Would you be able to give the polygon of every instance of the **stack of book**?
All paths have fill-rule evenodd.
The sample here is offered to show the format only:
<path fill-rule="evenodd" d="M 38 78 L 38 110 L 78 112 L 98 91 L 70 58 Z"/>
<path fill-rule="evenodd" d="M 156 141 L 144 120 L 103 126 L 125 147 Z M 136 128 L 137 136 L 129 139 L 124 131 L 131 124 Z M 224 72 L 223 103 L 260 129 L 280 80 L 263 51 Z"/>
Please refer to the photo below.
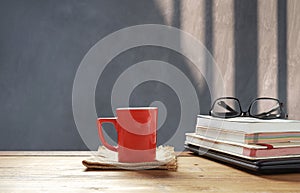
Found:
<path fill-rule="evenodd" d="M 225 119 L 212 117 L 205 115 L 198 115 L 196 127 L 194 133 L 186 133 L 185 147 L 190 150 L 197 150 L 198 153 L 207 154 L 219 154 L 216 156 L 220 158 L 228 157 L 246 161 L 255 162 L 262 160 L 265 162 L 269 160 L 272 162 L 280 160 L 286 160 L 297 159 L 298 168 L 300 168 L 300 121 L 294 120 L 279 119 L 265 120 L 247 117 L 241 117 Z"/>

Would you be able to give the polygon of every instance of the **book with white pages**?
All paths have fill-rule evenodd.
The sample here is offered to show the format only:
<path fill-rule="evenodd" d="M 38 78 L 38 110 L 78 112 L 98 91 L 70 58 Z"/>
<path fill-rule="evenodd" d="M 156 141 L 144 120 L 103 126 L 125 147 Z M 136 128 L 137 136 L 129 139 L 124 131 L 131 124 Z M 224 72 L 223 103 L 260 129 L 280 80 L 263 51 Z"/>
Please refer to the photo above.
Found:
<path fill-rule="evenodd" d="M 216 139 L 230 141 L 241 143 L 250 144 L 266 143 L 287 142 L 300 142 L 300 132 L 267 132 L 247 133 L 243 131 L 242 131 L 223 129 L 214 128 L 210 127 L 197 126 L 195 130 L 195 133 L 199 135 L 214 139 Z"/>
<path fill-rule="evenodd" d="M 226 119 L 214 117 L 207 115 L 198 115 L 197 118 L 197 122 L 196 127 L 212 128 L 217 129 L 221 129 L 231 131 L 241 132 L 250 134 L 253 133 L 258 133 L 279 132 L 300 132 L 300 120 L 274 119 L 266 120 L 249 117 L 244 117 L 226 118 Z"/>

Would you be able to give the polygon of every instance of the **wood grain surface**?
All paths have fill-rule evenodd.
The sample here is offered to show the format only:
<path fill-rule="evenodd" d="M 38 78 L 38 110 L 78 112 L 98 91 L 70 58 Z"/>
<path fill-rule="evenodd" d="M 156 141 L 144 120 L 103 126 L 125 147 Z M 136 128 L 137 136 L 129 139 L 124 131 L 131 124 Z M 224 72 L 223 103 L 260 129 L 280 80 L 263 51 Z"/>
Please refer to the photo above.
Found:
<path fill-rule="evenodd" d="M 87 158 L 92 152 L 66 152 L 0 152 L 0 192 L 132 192 L 217 192 L 300 192 L 300 174 L 257 175 L 249 173 L 209 160 L 187 153 L 181 153 L 178 157 L 178 171 L 172 171 L 151 170 L 137 171 L 87 171 L 81 163 L 83 159 Z"/>

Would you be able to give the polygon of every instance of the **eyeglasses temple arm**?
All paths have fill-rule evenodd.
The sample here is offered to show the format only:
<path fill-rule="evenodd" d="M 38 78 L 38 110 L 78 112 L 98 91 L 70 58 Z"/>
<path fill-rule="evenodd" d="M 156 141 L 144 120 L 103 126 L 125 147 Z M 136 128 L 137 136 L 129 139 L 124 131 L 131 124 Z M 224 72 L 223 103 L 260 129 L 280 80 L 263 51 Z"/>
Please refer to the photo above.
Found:
<path fill-rule="evenodd" d="M 237 113 L 239 113 L 233 109 L 233 108 L 228 105 L 223 101 L 221 101 L 217 103 L 218 105 L 228 110 L 229 111 Z"/>
<path fill-rule="evenodd" d="M 274 107 L 274 108 L 266 112 L 261 113 L 256 115 L 257 116 L 267 116 L 271 113 L 279 109 L 280 107 L 280 105 L 277 106 L 279 107 Z"/>

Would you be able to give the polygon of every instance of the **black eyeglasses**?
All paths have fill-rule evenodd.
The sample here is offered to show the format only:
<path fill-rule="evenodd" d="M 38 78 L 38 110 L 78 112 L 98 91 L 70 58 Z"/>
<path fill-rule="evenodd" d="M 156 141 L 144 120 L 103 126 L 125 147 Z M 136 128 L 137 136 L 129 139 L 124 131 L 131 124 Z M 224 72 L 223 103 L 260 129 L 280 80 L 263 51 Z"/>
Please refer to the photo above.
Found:
<path fill-rule="evenodd" d="M 283 103 L 281 103 L 278 99 L 265 97 L 258 98 L 252 101 L 247 111 L 243 112 L 241 107 L 240 102 L 237 98 L 231 97 L 222 97 L 215 100 L 209 113 L 209 115 L 216 117 L 225 118 L 231 118 L 235 117 L 244 116 L 253 117 L 261 119 L 274 119 L 279 118 L 284 119 L 288 117 L 288 116 L 283 110 Z"/>

